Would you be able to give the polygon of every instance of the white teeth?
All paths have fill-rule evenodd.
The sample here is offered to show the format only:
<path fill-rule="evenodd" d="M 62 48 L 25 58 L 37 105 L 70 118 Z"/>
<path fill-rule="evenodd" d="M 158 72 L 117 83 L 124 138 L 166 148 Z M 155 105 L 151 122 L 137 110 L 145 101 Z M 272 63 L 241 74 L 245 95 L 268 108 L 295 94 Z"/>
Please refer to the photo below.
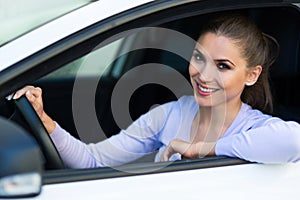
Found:
<path fill-rule="evenodd" d="M 216 90 L 217 89 L 204 88 L 199 85 L 198 87 L 201 91 L 206 93 L 210 93 Z"/>

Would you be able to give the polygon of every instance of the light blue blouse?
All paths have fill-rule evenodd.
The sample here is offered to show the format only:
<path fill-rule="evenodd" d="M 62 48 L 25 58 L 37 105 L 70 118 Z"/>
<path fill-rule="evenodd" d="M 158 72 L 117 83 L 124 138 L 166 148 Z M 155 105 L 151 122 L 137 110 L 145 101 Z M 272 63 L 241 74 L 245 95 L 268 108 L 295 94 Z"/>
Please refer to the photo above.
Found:
<path fill-rule="evenodd" d="M 167 103 L 155 108 L 143 115 L 125 130 L 121 130 L 120 133 L 95 144 L 86 144 L 74 138 L 57 124 L 56 128 L 52 134 L 50 135 L 64 162 L 68 167 L 77 168 L 102 167 L 105 166 L 118 166 L 130 162 L 155 151 L 158 150 L 155 159 L 156 162 L 163 151 L 170 141 L 177 138 L 190 142 L 190 131 L 192 123 L 198 109 L 198 105 L 195 101 L 193 96 L 184 96 L 176 101 Z M 294 121 L 287 122 L 275 117 L 264 114 L 258 110 L 253 109 L 248 105 L 243 103 L 241 109 L 233 122 L 220 139 L 216 142 L 215 152 L 217 156 L 224 156 L 235 157 L 250 161 L 262 163 L 274 163 L 297 162 L 300 158 L 300 125 Z M 176 160 L 181 159 L 180 154 L 174 154 L 169 160 Z"/>

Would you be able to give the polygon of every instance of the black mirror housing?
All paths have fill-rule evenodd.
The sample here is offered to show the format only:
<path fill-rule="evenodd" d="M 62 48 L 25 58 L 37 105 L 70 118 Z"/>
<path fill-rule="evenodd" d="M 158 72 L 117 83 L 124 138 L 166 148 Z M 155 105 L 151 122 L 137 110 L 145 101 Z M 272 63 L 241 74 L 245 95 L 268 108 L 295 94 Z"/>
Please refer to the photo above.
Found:
<path fill-rule="evenodd" d="M 16 124 L 1 117 L 0 118 L 0 163 L 1 161 L 0 170 L 0 198 L 15 197 L 25 197 L 38 195 L 41 191 L 42 179 L 43 161 L 43 157 L 38 145 L 34 139 L 22 128 Z"/>

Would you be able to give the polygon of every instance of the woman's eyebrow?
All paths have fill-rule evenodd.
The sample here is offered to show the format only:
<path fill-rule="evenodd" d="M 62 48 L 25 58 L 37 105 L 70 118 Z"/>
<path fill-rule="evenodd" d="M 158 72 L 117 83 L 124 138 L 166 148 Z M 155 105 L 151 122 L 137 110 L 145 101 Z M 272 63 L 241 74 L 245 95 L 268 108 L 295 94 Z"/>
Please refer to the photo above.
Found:
<path fill-rule="evenodd" d="M 227 62 L 231 63 L 235 68 L 236 66 L 233 62 L 228 59 L 217 59 L 214 61 L 221 62 Z M 205 55 L 199 50 L 200 49 L 195 48 L 194 47 L 194 51 L 195 51 L 203 56 Z"/>
<path fill-rule="evenodd" d="M 206 58 L 205 54 L 202 53 L 202 51 L 196 48 L 193 50 L 195 51 L 199 54 L 204 58 L 206 59 L 205 56 Z"/>
<path fill-rule="evenodd" d="M 200 49 L 194 48 L 194 51 L 198 51 L 196 52 L 202 55 L 204 54 L 199 50 Z"/>
<path fill-rule="evenodd" d="M 231 61 L 227 59 L 217 59 L 214 61 L 221 62 L 227 62 L 231 63 L 235 68 L 237 66 Z"/>

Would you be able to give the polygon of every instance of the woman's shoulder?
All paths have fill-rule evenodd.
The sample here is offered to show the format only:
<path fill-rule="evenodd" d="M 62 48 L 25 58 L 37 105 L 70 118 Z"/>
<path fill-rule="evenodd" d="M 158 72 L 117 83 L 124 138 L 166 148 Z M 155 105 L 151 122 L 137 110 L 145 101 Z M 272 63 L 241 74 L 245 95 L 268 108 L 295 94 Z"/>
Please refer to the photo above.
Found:
<path fill-rule="evenodd" d="M 164 112 L 166 116 L 175 116 L 180 115 L 181 117 L 183 113 L 192 111 L 193 110 L 197 109 L 197 104 L 195 101 L 193 96 L 182 96 L 175 100 L 168 102 L 165 103 L 152 109 L 147 113 L 150 114 L 156 113 L 160 116 L 163 110 L 163 114 Z"/>
<path fill-rule="evenodd" d="M 190 96 L 184 95 L 186 96 L 182 96 L 176 101 L 182 105 L 187 106 L 193 106 L 198 105 L 195 100 L 194 96 Z"/>
<path fill-rule="evenodd" d="M 188 110 L 198 109 L 198 105 L 195 100 L 194 96 L 188 96 L 184 95 L 186 96 L 181 96 L 176 102 L 177 105 L 175 105 L 181 109 Z"/>
<path fill-rule="evenodd" d="M 185 95 L 180 97 L 176 100 L 171 101 L 164 104 L 162 105 L 166 107 L 181 108 L 193 107 L 197 106 L 197 103 L 195 101 L 193 96 L 189 96 Z"/>
<path fill-rule="evenodd" d="M 257 109 L 251 107 L 250 105 L 243 103 L 242 106 L 241 111 L 241 115 L 240 117 L 244 119 L 247 123 L 252 124 L 252 126 L 261 126 L 266 125 L 270 123 L 274 123 L 276 122 L 283 121 L 283 120 L 277 117 L 275 117 L 269 114 L 264 113 L 261 111 Z"/>
<path fill-rule="evenodd" d="M 192 96 L 182 96 L 175 100 L 171 101 L 162 105 L 163 108 L 169 116 L 174 116 L 172 117 L 179 116 L 181 117 L 187 115 L 189 116 L 193 111 L 197 110 L 198 106 L 198 105 L 195 101 L 194 97 Z"/>

